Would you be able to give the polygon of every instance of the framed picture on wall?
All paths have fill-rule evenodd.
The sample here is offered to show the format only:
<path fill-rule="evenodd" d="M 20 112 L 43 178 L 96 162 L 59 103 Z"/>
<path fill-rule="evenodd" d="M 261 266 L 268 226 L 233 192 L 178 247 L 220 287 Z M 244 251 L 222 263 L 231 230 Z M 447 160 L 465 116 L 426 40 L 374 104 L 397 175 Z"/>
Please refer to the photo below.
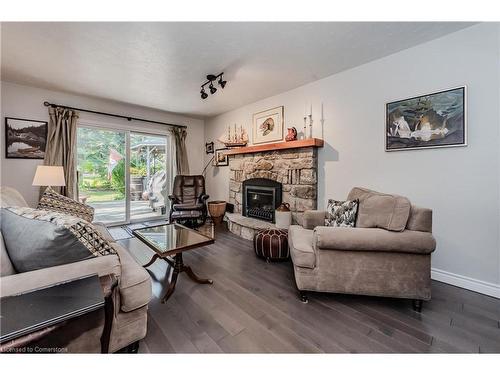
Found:
<path fill-rule="evenodd" d="M 466 99 L 466 86 L 459 87 L 396 101 L 391 102 L 386 104 L 385 143 L 385 151 L 391 151 L 463 146 L 467 146 Z"/>
<path fill-rule="evenodd" d="M 221 166 L 228 166 L 229 164 L 229 159 L 228 155 L 223 152 L 227 150 L 227 148 L 221 148 L 223 149 L 219 149 L 215 150 L 215 153 L 213 161 L 213 165 L 216 166 L 220 167 Z"/>
<path fill-rule="evenodd" d="M 29 159 L 44 159 L 47 137 L 47 122 L 17 118 L 5 117 L 6 135 L 6 143 L 5 147 L 6 151 L 6 158 Z"/>
<path fill-rule="evenodd" d="M 268 143 L 282 141 L 283 139 L 283 127 L 284 107 L 282 106 L 253 114 L 253 144 Z"/>
<path fill-rule="evenodd" d="M 214 142 L 208 142 L 210 143 L 206 143 L 205 146 L 206 150 L 205 150 L 207 155 L 208 154 L 214 153 Z"/>

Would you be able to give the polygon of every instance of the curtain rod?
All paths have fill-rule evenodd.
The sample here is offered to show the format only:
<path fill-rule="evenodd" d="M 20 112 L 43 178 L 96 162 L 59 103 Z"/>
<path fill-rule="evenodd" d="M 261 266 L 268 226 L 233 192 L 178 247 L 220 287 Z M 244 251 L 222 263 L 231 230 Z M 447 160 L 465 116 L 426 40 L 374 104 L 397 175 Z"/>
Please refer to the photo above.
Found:
<path fill-rule="evenodd" d="M 109 113 L 78 108 L 61 105 L 52 103 L 45 101 L 44 106 L 53 108 L 57 107 L 84 112 L 113 117 L 125 119 L 129 121 L 138 121 L 157 124 L 165 125 L 173 127 L 182 128 L 188 128 L 184 125 L 179 125 L 173 124 L 152 120 L 145 119 L 122 115 Z"/>

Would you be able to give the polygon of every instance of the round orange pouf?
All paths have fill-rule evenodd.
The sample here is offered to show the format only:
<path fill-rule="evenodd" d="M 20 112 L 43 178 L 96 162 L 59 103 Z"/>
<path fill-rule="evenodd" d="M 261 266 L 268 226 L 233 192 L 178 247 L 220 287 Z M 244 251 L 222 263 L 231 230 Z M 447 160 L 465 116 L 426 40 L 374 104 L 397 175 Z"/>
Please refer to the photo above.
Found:
<path fill-rule="evenodd" d="M 259 231 L 255 234 L 253 242 L 254 246 L 254 250 L 257 256 L 264 258 L 268 261 L 280 261 L 288 259 L 289 255 L 288 240 L 288 234 L 287 230 L 279 229 L 264 229 Z"/>

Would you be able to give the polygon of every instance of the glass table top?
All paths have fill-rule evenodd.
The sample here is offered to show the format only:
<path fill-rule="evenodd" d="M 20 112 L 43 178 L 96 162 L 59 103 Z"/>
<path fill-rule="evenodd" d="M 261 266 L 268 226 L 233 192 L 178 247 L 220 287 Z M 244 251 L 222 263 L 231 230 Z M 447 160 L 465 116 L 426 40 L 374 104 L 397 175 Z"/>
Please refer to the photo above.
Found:
<path fill-rule="evenodd" d="M 207 245 L 213 243 L 214 239 L 206 236 L 196 231 L 177 224 L 166 224 L 164 225 L 156 226 L 134 230 L 133 234 L 154 250 L 160 255 L 168 252 L 186 250 Z"/>

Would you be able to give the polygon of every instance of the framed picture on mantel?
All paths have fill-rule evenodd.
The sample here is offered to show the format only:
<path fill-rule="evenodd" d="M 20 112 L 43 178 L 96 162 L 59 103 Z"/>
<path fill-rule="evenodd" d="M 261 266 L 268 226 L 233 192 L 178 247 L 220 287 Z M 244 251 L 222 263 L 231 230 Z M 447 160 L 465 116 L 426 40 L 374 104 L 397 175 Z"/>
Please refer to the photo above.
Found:
<path fill-rule="evenodd" d="M 261 112 L 255 113 L 253 116 L 253 144 L 259 144 L 283 141 L 283 128 L 284 106 L 278 107 Z"/>

